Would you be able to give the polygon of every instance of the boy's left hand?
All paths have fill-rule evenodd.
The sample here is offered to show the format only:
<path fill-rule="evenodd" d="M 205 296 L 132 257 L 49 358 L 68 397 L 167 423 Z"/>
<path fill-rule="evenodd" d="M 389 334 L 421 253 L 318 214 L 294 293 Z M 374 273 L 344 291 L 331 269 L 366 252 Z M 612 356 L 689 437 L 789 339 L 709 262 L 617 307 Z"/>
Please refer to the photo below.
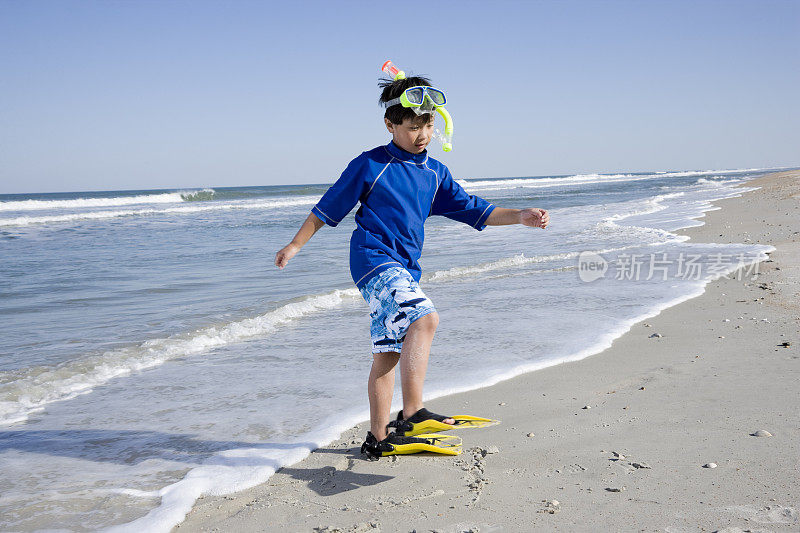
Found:
<path fill-rule="evenodd" d="M 528 208 L 526 209 L 522 209 L 520 213 L 520 222 L 524 225 L 534 227 L 541 227 L 542 229 L 546 228 L 549 222 L 549 215 L 546 210 L 538 208 Z"/>

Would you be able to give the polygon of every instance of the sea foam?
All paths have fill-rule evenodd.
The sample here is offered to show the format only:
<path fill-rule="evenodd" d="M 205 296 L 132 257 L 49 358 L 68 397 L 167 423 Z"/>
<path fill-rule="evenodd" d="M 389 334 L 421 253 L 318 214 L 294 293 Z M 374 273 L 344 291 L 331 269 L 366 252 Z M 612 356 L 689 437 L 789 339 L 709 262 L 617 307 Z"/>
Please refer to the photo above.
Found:
<path fill-rule="evenodd" d="M 306 297 L 300 301 L 285 304 L 277 309 L 258 316 L 218 326 L 208 327 L 191 333 L 146 341 L 139 345 L 109 351 L 99 355 L 74 360 L 55 366 L 43 366 L 8 372 L 0 373 L 0 425 L 7 425 L 26 420 L 31 413 L 42 410 L 49 403 L 65 400 L 90 392 L 94 388 L 115 378 L 158 366 L 170 360 L 181 357 L 198 355 L 220 346 L 269 335 L 279 327 L 299 318 L 315 313 L 335 308 L 345 299 L 361 298 L 358 290 L 353 288 L 345 290 L 335 290 L 331 293 Z"/>
<path fill-rule="evenodd" d="M 734 170 L 710 170 L 698 171 L 664 172 L 645 174 L 600 174 L 594 173 L 555 177 L 492 179 L 471 178 L 455 180 L 466 189 L 487 191 L 514 188 L 539 188 L 596 184 L 602 184 L 618 182 L 639 181 L 672 177 L 702 176 L 734 174 L 761 170 L 759 169 L 738 169 Z M 700 179 L 707 182 L 715 180 Z"/>

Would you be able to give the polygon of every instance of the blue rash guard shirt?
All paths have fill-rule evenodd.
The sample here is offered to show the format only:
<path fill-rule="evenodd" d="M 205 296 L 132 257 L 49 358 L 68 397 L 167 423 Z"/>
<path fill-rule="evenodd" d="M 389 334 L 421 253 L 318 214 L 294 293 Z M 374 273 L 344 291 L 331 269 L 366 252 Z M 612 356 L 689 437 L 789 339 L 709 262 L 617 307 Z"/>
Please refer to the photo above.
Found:
<path fill-rule="evenodd" d="M 336 227 L 360 200 L 361 204 L 355 216 L 356 227 L 350 239 L 350 268 L 353 281 L 360 290 L 370 278 L 387 269 L 398 265 L 406 269 L 417 282 L 421 276 L 421 268 L 418 262 L 422 252 L 424 237 L 424 222 L 430 215 L 440 215 L 469 225 L 480 231 L 486 227 L 484 223 L 496 206 L 481 198 L 468 194 L 453 178 L 446 166 L 427 155 L 427 151 L 417 154 L 407 152 L 392 142 L 361 154 L 350 163 L 340 177 L 326 192 L 311 211 L 329 226 Z"/>

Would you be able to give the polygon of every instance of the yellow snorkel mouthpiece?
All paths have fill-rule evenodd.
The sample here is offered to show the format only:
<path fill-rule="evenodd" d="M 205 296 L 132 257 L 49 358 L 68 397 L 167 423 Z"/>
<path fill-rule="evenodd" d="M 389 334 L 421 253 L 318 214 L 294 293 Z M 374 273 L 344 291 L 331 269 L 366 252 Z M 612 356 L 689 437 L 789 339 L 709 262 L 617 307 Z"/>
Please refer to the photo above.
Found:
<path fill-rule="evenodd" d="M 431 97 L 431 93 L 420 92 L 421 98 L 415 101 L 411 101 L 405 92 L 398 98 L 385 104 L 387 108 L 398 103 L 404 107 L 412 109 L 418 115 L 428 113 L 434 110 L 441 116 L 445 123 L 444 133 L 437 129 L 435 131 L 435 137 L 440 141 L 445 152 L 450 152 L 452 148 L 453 122 L 451 116 L 444 106 L 446 103 L 446 98 L 440 90 L 432 88 L 417 87 L 406 90 L 417 89 L 424 91 L 427 89 L 433 91 L 441 95 L 441 100 L 434 101 Z M 399 80 L 406 79 L 405 71 L 399 70 L 389 59 L 383 65 L 381 69 L 388 77 L 395 81 Z"/>

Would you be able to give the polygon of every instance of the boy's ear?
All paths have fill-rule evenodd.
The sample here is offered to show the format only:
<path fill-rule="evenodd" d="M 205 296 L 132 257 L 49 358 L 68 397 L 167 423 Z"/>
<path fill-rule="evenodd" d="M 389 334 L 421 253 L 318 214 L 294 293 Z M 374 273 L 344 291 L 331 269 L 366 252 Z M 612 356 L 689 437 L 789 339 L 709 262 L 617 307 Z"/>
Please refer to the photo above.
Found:
<path fill-rule="evenodd" d="M 394 133 L 394 125 L 388 118 L 384 118 L 385 124 L 387 129 L 390 133 Z"/>

